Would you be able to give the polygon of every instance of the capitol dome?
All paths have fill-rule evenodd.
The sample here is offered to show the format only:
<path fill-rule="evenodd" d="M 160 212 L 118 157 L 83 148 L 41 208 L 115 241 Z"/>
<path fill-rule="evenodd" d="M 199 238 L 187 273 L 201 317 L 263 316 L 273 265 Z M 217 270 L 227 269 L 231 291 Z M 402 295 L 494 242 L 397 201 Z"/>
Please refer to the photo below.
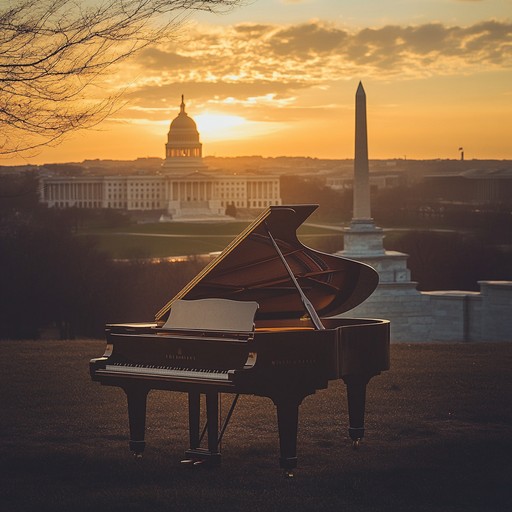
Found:
<path fill-rule="evenodd" d="M 185 112 L 184 96 L 182 94 L 182 101 L 180 107 L 180 112 L 176 118 L 171 123 L 168 138 L 169 142 L 185 141 L 192 142 L 199 142 L 199 135 L 196 124 L 192 118 Z"/>
<path fill-rule="evenodd" d="M 167 138 L 166 149 L 166 157 L 163 166 L 166 170 L 177 172 L 195 170 L 203 170 L 205 167 L 202 161 L 202 146 L 196 124 L 192 118 L 185 112 L 184 96 L 182 95 L 181 100 L 180 111 L 178 115 L 171 123 Z"/>

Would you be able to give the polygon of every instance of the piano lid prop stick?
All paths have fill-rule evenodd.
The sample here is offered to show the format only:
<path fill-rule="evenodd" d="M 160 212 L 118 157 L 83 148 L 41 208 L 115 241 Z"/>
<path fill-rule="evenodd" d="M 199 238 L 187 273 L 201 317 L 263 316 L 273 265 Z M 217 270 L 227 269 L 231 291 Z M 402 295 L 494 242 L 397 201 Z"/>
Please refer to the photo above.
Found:
<path fill-rule="evenodd" d="M 223 436 L 230 420 L 237 402 L 239 398 L 239 394 L 236 394 L 233 400 L 225 420 L 220 432 L 218 440 L 218 443 L 221 444 Z M 218 395 L 221 396 L 221 394 Z"/>
<path fill-rule="evenodd" d="M 324 330 L 325 328 L 322 323 L 315 309 L 309 300 L 304 293 L 299 284 L 287 262 L 285 257 L 278 246 L 278 245 L 271 233 L 268 226 L 267 222 L 265 220 L 264 224 L 269 237 L 284 266 L 290 277 L 294 285 L 298 291 L 307 313 L 314 325 L 317 330 Z"/>

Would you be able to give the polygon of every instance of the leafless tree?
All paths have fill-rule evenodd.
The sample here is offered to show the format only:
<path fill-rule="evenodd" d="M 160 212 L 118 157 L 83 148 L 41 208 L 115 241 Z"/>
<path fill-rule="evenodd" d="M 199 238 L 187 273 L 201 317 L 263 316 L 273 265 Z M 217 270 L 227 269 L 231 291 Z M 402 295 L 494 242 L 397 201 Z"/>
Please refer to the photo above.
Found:
<path fill-rule="evenodd" d="M 155 41 L 171 36 L 192 11 L 221 12 L 240 4 L 242 0 L 7 0 L 0 7 L 0 154 L 5 156 L 25 153 L 41 146 L 57 143 L 70 131 L 93 126 L 110 114 L 117 103 L 116 95 L 99 90 L 99 78 L 109 68 Z"/>

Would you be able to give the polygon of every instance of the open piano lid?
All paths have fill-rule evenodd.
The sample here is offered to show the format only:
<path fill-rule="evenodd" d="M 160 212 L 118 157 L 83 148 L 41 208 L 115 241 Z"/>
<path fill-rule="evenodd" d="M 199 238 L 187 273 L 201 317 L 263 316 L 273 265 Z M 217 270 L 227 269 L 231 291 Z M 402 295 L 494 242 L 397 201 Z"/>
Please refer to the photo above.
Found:
<path fill-rule="evenodd" d="M 337 256 L 326 254 L 304 246 L 297 238 L 296 230 L 319 205 L 292 205 L 288 206 L 272 206 L 267 209 L 236 238 L 168 303 L 154 316 L 157 322 L 163 322 L 168 315 L 173 303 L 179 299 L 191 300 L 215 297 L 243 301 L 256 301 L 259 305 L 257 319 L 296 319 L 305 316 L 305 308 L 300 296 L 270 238 L 269 231 L 280 249 L 300 286 L 320 317 L 332 316 L 352 309 L 369 297 L 378 284 L 378 274 L 373 268 L 365 264 Z"/>

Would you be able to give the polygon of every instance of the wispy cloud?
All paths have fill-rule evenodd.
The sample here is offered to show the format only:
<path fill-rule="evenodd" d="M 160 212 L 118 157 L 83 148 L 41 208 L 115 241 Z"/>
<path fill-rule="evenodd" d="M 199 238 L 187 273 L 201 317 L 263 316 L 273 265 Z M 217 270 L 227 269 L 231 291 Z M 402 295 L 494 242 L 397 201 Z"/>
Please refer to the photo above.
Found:
<path fill-rule="evenodd" d="M 314 87 L 325 87 L 334 82 L 363 76 L 376 80 L 427 78 L 433 76 L 477 73 L 483 70 L 512 70 L 512 23 L 491 20 L 464 27 L 432 23 L 414 26 L 390 25 L 353 31 L 325 22 L 317 21 L 293 25 L 243 24 L 226 27 L 189 26 L 187 34 L 170 46 L 150 48 L 144 51 L 136 62 L 140 78 L 132 94 L 134 100 L 148 108 L 157 109 L 184 92 L 198 102 L 239 105 L 257 109 L 259 103 L 271 98 L 275 106 L 293 104 L 293 98 L 303 89 Z"/>

